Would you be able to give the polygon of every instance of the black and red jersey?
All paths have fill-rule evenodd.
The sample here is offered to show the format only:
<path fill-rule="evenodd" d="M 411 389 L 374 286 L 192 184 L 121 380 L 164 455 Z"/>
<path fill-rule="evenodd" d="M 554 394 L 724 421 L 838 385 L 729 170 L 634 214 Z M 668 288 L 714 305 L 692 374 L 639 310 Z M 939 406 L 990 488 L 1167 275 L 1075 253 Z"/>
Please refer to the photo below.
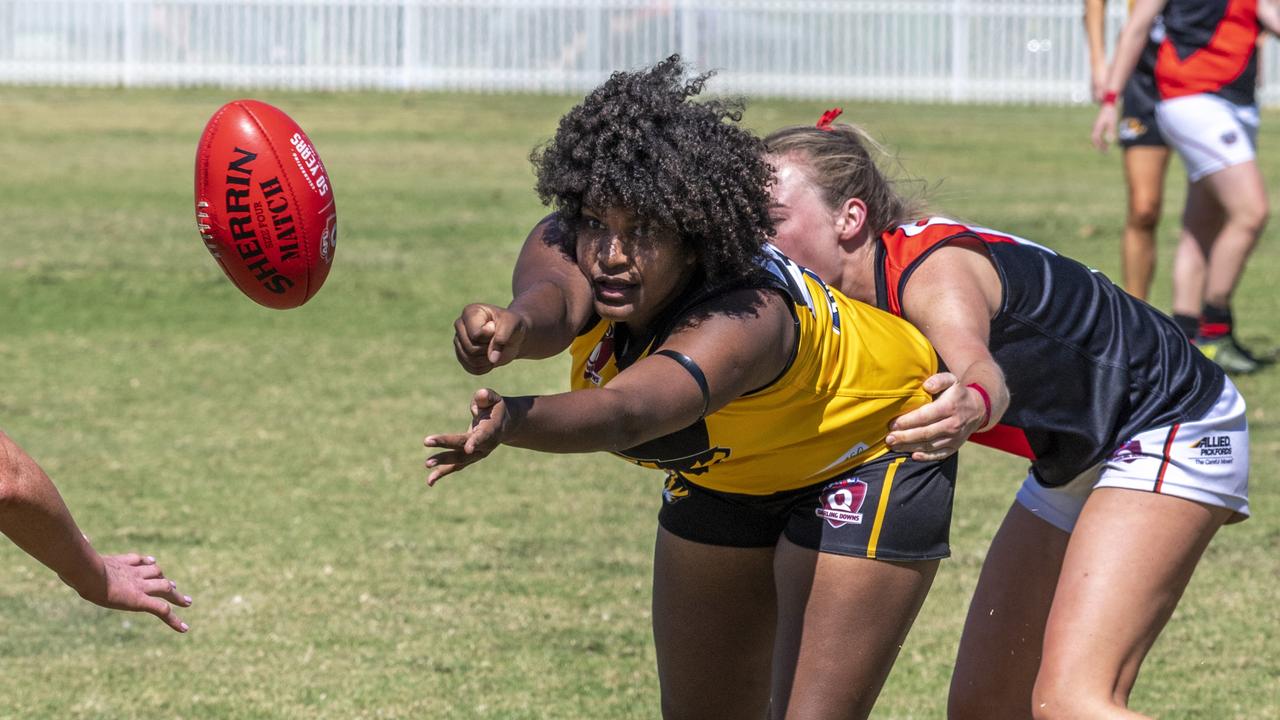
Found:
<path fill-rule="evenodd" d="M 1217 94 L 1236 104 L 1254 105 L 1257 73 L 1257 43 L 1259 32 L 1256 0 L 1169 0 L 1163 11 L 1165 38 L 1158 50 L 1155 69 L 1156 81 L 1162 100 L 1202 93 Z"/>
<path fill-rule="evenodd" d="M 1002 282 L 1002 303 L 990 326 L 989 350 L 1004 372 L 1011 402 L 998 427 L 970 437 L 974 441 L 1031 458 L 1033 471 L 1044 485 L 1062 485 L 1108 456 L 1124 442 L 1141 432 L 1200 417 L 1210 409 L 1223 388 L 1224 376 L 1220 368 L 1205 358 L 1169 318 L 1123 291 L 1104 276 L 1075 261 L 1022 238 L 941 218 L 930 218 L 895 228 L 880 237 L 876 251 L 877 302 L 881 308 L 902 316 L 902 298 L 913 272 L 934 250 L 960 238 L 982 242 Z"/>

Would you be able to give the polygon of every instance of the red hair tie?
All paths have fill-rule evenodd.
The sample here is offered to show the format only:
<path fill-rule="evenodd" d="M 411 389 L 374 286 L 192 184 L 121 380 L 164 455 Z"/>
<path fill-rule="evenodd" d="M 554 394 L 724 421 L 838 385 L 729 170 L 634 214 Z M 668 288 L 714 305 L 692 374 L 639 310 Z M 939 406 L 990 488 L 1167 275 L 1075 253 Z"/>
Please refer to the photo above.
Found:
<path fill-rule="evenodd" d="M 842 108 L 833 108 L 823 113 L 816 125 L 818 129 L 829 132 L 832 131 L 831 123 L 843 113 Z"/>

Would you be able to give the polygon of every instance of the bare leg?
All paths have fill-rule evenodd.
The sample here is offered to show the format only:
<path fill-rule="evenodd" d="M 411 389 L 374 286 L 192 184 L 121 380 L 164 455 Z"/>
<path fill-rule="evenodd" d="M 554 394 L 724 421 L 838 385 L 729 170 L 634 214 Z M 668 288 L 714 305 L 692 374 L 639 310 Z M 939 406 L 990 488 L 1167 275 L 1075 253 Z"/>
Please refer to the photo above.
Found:
<path fill-rule="evenodd" d="M 1169 496 L 1125 489 L 1101 488 L 1091 493 L 1070 540 L 1045 634 L 1044 657 L 1033 695 L 1033 716 L 1038 720 L 1097 718 L 1118 719 L 1146 717 L 1127 709 L 1127 700 L 1144 658 L 1171 615 L 1209 541 L 1232 512 Z"/>
<path fill-rule="evenodd" d="M 1139 299 L 1147 300 L 1155 270 L 1156 256 L 1156 231 L 1160 218 L 1163 194 L 1163 183 L 1170 156 L 1169 148 L 1161 146 L 1134 146 L 1124 152 L 1124 168 L 1128 192 L 1128 204 L 1122 249 L 1122 265 L 1125 290 Z"/>
<path fill-rule="evenodd" d="M 1225 211 L 1225 221 L 1214 241 L 1210 252 L 1204 299 L 1206 303 L 1224 308 L 1229 307 L 1231 297 L 1244 270 L 1246 262 L 1267 222 L 1269 210 L 1263 179 L 1255 161 L 1248 161 L 1214 173 L 1200 180 L 1197 184 L 1204 184 Z"/>
<path fill-rule="evenodd" d="M 775 557 L 778 603 L 778 629 L 774 665 L 772 718 L 789 720 L 867 718 L 932 582 L 939 564 L 938 560 L 898 563 L 821 553 L 797 546 L 784 538 L 779 541 Z M 720 717 L 747 717 L 725 713 Z"/>
<path fill-rule="evenodd" d="M 773 569 L 774 548 L 733 548 L 689 542 L 659 528 L 655 554 L 653 606 L 653 621 L 664 719 L 733 718 L 765 718 L 768 710 L 776 609 Z"/>
<path fill-rule="evenodd" d="M 1224 211 L 1203 182 L 1188 185 L 1186 203 L 1183 215 L 1183 225 L 1173 267 L 1173 313 L 1199 318 L 1203 303 L 1205 282 L 1210 250 L 1223 225 L 1225 218 Z"/>
<path fill-rule="evenodd" d="M 1032 691 L 1040 664 L 1043 634 L 1070 535 L 1040 518 L 1016 502 L 1008 512 L 989 549 L 965 623 L 951 685 L 948 707 L 948 718 L 982 720 L 1026 720 L 1031 714 Z"/>

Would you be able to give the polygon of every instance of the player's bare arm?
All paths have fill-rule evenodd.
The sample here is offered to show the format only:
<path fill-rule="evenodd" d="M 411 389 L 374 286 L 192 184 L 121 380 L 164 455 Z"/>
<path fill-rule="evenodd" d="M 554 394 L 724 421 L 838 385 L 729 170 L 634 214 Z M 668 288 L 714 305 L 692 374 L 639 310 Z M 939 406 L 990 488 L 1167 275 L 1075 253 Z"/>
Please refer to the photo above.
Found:
<path fill-rule="evenodd" d="M 1118 121 L 1118 112 L 1114 100 L 1123 89 L 1137 64 L 1147 40 L 1153 22 L 1167 4 L 1167 0 L 1136 0 L 1127 21 L 1122 29 L 1103 89 L 1104 100 L 1094 124 L 1091 136 L 1092 142 L 1098 150 L 1103 151 L 1115 140 Z"/>
<path fill-rule="evenodd" d="M 1266 31 L 1276 36 L 1280 36 L 1280 0 L 1259 0 L 1257 8 L 1257 17 L 1260 24 Z"/>
<path fill-rule="evenodd" d="M 1103 96 L 1107 70 L 1104 33 L 1105 27 L 1105 12 L 1106 0 L 1085 0 L 1084 7 L 1084 23 L 1087 39 L 1091 76 L 1091 95 L 1095 102 L 1100 102 Z"/>
<path fill-rule="evenodd" d="M 22 549 L 52 570 L 84 599 L 107 608 L 151 613 L 180 633 L 189 629 L 172 611 L 171 604 L 185 607 L 191 604 L 190 597 L 180 594 L 175 583 L 166 578 L 152 557 L 139 555 L 100 556 L 79 529 L 53 483 L 35 461 L 4 433 L 0 431 L 0 531 Z"/>
<path fill-rule="evenodd" d="M 1009 395 L 1002 370 L 991 355 L 988 346 L 991 319 L 999 310 L 1002 296 L 999 276 L 983 249 L 974 245 L 952 244 L 934 251 L 911 276 L 903 297 L 904 315 L 931 341 L 949 371 L 929 378 L 924 387 L 936 400 L 900 417 L 892 424 L 887 442 L 894 451 L 910 452 L 916 461 L 940 460 L 957 451 L 972 433 L 994 426 L 1008 407 Z"/>
<path fill-rule="evenodd" d="M 473 426 L 465 433 L 429 435 L 423 442 L 427 447 L 445 449 L 427 460 L 428 485 L 487 456 L 500 444 L 558 453 L 622 450 L 682 429 L 744 394 L 770 383 L 787 367 L 795 340 L 794 321 L 785 300 L 773 291 L 745 290 L 726 295 L 699 309 L 690 323 L 673 333 L 658 350 L 671 350 L 690 358 L 703 373 L 707 384 L 706 394 L 691 372 L 667 355 L 651 354 L 624 370 L 604 387 L 545 396 L 504 397 L 489 389 L 477 391 L 472 403 Z"/>
<path fill-rule="evenodd" d="M 568 347 L 591 314 L 591 288 L 574 262 L 549 240 L 550 234 L 556 232 L 554 214 L 543 219 L 527 236 L 513 272 L 512 285 L 513 299 L 507 307 L 481 303 L 466 306 L 455 323 L 455 354 L 460 364 L 470 373 L 479 375 L 519 358 L 537 359 L 554 356 Z"/>

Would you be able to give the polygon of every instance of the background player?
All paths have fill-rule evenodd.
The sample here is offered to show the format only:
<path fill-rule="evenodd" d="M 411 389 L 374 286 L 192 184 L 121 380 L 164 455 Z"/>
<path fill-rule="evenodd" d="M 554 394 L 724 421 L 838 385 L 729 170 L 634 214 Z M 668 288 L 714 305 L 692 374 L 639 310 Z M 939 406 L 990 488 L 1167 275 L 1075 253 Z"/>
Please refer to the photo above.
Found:
<path fill-rule="evenodd" d="M 1263 179 L 1255 159 L 1258 118 L 1255 93 L 1259 23 L 1275 34 L 1280 28 L 1280 12 L 1273 0 L 1137 0 L 1121 34 L 1103 92 L 1112 101 L 1134 72 L 1158 15 L 1163 17 L 1165 37 L 1158 50 L 1154 73 L 1160 98 L 1156 110 L 1161 132 L 1182 158 L 1188 174 L 1187 200 L 1183 215 L 1184 232 L 1175 257 L 1173 311 L 1184 331 L 1196 324 L 1195 341 L 1205 354 L 1230 372 L 1246 373 L 1258 370 L 1259 360 L 1235 341 L 1231 299 L 1249 257 L 1267 221 L 1269 210 Z M 1114 102 L 1104 102 L 1093 127 L 1093 142 L 1100 150 L 1115 137 L 1118 119 Z"/>
<path fill-rule="evenodd" d="M 1123 153 L 1124 172 L 1127 189 L 1127 209 L 1122 244 L 1122 270 L 1124 289 L 1139 299 L 1148 300 L 1157 258 L 1156 232 L 1160 220 L 1165 176 L 1170 158 L 1169 149 L 1158 129 L 1155 108 L 1159 99 L 1154 76 L 1156 52 L 1163 37 L 1163 29 L 1158 18 L 1153 25 L 1151 35 L 1123 92 L 1123 115 L 1120 119 L 1117 134 Z M 1093 99 L 1100 103 L 1114 102 L 1115 98 L 1106 94 L 1105 85 L 1107 68 L 1104 36 L 1106 0 L 1085 0 L 1084 22 L 1089 46 Z M 1193 317 L 1190 332 L 1194 334 L 1198 321 Z"/>

